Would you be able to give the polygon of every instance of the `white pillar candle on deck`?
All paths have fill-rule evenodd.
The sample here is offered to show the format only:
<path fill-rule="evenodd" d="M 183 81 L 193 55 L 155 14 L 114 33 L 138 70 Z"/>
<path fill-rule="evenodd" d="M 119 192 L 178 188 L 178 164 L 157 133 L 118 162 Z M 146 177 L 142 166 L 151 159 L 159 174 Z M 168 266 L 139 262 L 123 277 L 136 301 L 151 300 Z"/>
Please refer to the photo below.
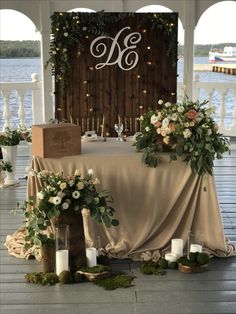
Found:
<path fill-rule="evenodd" d="M 68 250 L 57 250 L 56 253 L 56 274 L 59 276 L 62 271 L 68 271 L 69 269 L 69 257 Z"/>
<path fill-rule="evenodd" d="M 178 259 L 178 255 L 174 253 L 166 253 L 165 256 L 165 260 L 167 260 L 169 265 L 171 264 L 169 263 L 176 262 Z"/>
<path fill-rule="evenodd" d="M 202 246 L 198 244 L 191 244 L 190 247 L 190 252 L 193 253 L 197 252 L 201 253 L 202 251 Z"/>
<path fill-rule="evenodd" d="M 87 263 L 88 267 L 92 267 L 97 266 L 97 252 L 96 248 L 92 247 L 88 247 L 90 248 L 86 248 L 86 253 Z"/>
<path fill-rule="evenodd" d="M 183 255 L 183 239 L 172 239 L 171 244 L 171 253 L 177 254 L 179 256 L 177 257 L 182 257 Z"/>

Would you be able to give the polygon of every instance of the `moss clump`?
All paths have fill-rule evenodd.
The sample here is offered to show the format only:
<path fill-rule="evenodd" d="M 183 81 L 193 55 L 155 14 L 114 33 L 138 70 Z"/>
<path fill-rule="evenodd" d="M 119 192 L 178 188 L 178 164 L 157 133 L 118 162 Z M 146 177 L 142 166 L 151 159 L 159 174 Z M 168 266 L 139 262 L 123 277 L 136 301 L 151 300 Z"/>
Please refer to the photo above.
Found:
<path fill-rule="evenodd" d="M 79 256 L 81 255 L 77 256 L 73 258 L 70 259 L 70 265 L 73 265 L 73 268 L 76 272 L 76 270 L 81 269 L 81 268 L 86 266 L 86 256 Z"/>
<path fill-rule="evenodd" d="M 198 253 L 197 259 L 197 263 L 201 265 L 204 265 L 209 263 L 210 258 L 208 254 L 204 252 L 200 253 Z"/>
<path fill-rule="evenodd" d="M 172 269 L 178 269 L 178 262 L 171 262 L 169 268 Z"/>
<path fill-rule="evenodd" d="M 111 271 L 111 268 L 109 266 L 103 265 L 96 265 L 98 266 L 90 267 L 84 267 L 80 269 L 81 271 L 89 273 L 101 273 L 105 271 Z"/>
<path fill-rule="evenodd" d="M 60 283 L 67 284 L 72 283 L 73 281 L 73 277 L 71 273 L 69 272 L 71 271 L 62 271 L 59 275 L 59 279 Z"/>
<path fill-rule="evenodd" d="M 158 262 L 158 266 L 159 264 L 160 268 L 165 269 L 169 268 L 168 267 L 168 261 L 164 259 L 160 259 Z"/>
<path fill-rule="evenodd" d="M 198 252 L 190 252 L 189 254 L 189 258 L 188 258 L 190 262 L 197 262 L 197 260 Z"/>
<path fill-rule="evenodd" d="M 46 285 L 54 285 L 59 282 L 59 277 L 54 273 L 33 272 L 25 275 L 25 278 L 27 282 L 32 283 Z"/>
<path fill-rule="evenodd" d="M 140 270 L 143 274 L 147 274 L 162 275 L 166 274 L 166 272 L 161 266 L 160 268 L 159 262 L 155 262 L 149 261 L 147 262 L 143 262 L 140 267 Z"/>
<path fill-rule="evenodd" d="M 185 266 L 194 267 L 194 266 L 198 266 L 198 263 L 190 260 L 187 256 L 185 256 L 181 257 L 178 261 L 180 263 Z"/>
<path fill-rule="evenodd" d="M 102 287 L 106 290 L 113 290 L 119 288 L 127 288 L 132 286 L 132 280 L 136 277 L 125 274 L 113 274 L 108 278 L 99 278 L 94 281 L 94 285 L 95 284 Z"/>

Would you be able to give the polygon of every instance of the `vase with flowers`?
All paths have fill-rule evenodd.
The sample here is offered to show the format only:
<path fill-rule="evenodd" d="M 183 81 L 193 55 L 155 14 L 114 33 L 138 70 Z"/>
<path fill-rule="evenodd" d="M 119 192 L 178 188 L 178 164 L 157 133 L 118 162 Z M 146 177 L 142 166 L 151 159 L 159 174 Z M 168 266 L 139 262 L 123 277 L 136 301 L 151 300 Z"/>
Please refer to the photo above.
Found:
<path fill-rule="evenodd" d="M 17 146 L 20 142 L 21 138 L 21 134 L 19 130 L 15 129 L 6 128 L 5 131 L 0 133 L 0 144 L 3 158 L 4 162 L 8 162 L 11 163 L 12 167 L 12 171 L 6 173 L 5 184 L 6 185 L 10 185 L 18 183 L 15 177 L 16 158 L 17 152 Z"/>
<path fill-rule="evenodd" d="M 103 224 L 107 227 L 116 226 L 120 223 L 114 217 L 115 209 L 111 206 L 112 198 L 108 191 L 100 191 L 96 188 L 100 181 L 95 176 L 92 169 L 89 169 L 86 175 L 83 177 L 78 169 L 73 175 L 66 175 L 59 173 L 50 172 L 45 170 L 36 174 L 41 183 L 41 189 L 37 195 L 37 200 L 31 199 L 27 201 L 21 207 L 24 211 L 27 234 L 25 238 L 25 248 L 27 249 L 34 245 L 38 249 L 44 244 L 55 240 L 55 226 L 58 224 L 67 224 L 70 228 L 69 245 L 70 267 L 75 268 L 84 264 L 85 256 L 85 248 L 83 222 L 81 212 L 84 208 L 89 209 L 91 218 L 97 222 Z"/>
<path fill-rule="evenodd" d="M 157 167 L 160 161 L 158 154 L 168 148 L 171 161 L 175 160 L 181 156 L 185 162 L 189 164 L 193 172 L 199 175 L 203 175 L 207 173 L 213 175 L 213 163 L 215 158 L 221 159 L 224 153 L 229 151 L 229 141 L 218 132 L 218 127 L 212 116 L 214 108 L 207 106 L 208 101 L 192 101 L 187 98 L 183 102 L 174 104 L 160 100 L 158 102 L 157 108 L 151 110 L 139 118 L 141 124 L 142 132 L 136 138 L 134 145 L 137 149 L 143 153 L 142 158 L 144 163 L 149 167 Z"/>

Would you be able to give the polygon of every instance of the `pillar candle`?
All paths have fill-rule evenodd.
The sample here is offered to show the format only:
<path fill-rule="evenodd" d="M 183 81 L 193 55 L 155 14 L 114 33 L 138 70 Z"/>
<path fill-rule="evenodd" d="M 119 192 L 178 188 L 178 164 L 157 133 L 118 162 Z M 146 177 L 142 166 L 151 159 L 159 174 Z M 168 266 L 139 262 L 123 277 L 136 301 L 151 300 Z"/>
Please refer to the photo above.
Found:
<path fill-rule="evenodd" d="M 171 253 L 177 254 L 179 256 L 177 257 L 182 257 L 183 255 L 183 239 L 172 239 L 171 244 Z"/>
<path fill-rule="evenodd" d="M 86 248 L 86 253 L 87 263 L 88 267 L 93 267 L 97 265 L 97 252 L 96 248 L 92 247 L 88 248 Z"/>
<path fill-rule="evenodd" d="M 194 253 L 197 252 L 201 253 L 202 251 L 202 246 L 198 244 L 191 244 L 190 247 L 190 252 Z"/>
<path fill-rule="evenodd" d="M 61 272 L 66 270 L 67 272 L 69 269 L 69 257 L 68 250 L 57 250 L 56 253 L 56 275 L 57 273 L 58 277 Z"/>
<path fill-rule="evenodd" d="M 178 254 L 174 253 L 166 253 L 165 255 L 165 259 L 166 261 L 167 259 L 169 266 L 171 262 L 174 262 L 178 260 Z"/>

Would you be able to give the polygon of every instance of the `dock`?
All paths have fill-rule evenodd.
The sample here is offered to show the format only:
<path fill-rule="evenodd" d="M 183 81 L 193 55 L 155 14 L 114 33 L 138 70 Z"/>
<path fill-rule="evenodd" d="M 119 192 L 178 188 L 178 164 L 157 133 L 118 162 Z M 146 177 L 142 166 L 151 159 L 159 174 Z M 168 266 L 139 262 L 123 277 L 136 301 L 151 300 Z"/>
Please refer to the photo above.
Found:
<path fill-rule="evenodd" d="M 212 72 L 210 71 L 221 73 L 232 75 L 236 75 L 236 63 L 234 64 L 194 64 L 194 71 L 197 72 L 201 72 L 205 71 Z"/>

